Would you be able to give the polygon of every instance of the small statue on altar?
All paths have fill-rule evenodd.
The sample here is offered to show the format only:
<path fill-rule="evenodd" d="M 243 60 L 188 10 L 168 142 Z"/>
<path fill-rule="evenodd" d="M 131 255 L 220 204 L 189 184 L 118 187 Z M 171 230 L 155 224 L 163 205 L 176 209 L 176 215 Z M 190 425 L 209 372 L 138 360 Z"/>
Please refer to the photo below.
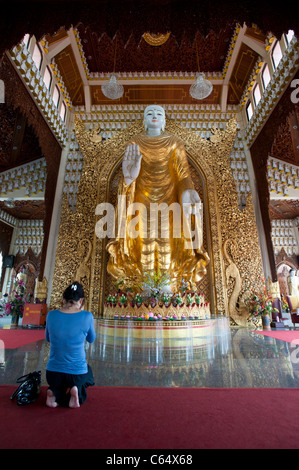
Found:
<path fill-rule="evenodd" d="M 47 298 L 48 290 L 47 280 L 44 276 L 41 282 L 37 278 L 36 280 L 34 294 L 34 298 L 35 298 L 37 302 L 43 303 Z"/>
<path fill-rule="evenodd" d="M 299 296 L 299 279 L 297 275 L 295 269 L 291 269 L 289 275 L 288 280 L 289 294 L 292 296 Z"/>
<path fill-rule="evenodd" d="M 202 203 L 191 179 L 187 157 L 183 142 L 175 136 L 165 132 L 165 111 L 160 105 L 150 105 L 144 111 L 144 133 L 137 135 L 128 143 L 122 163 L 123 174 L 119 185 L 118 200 L 123 202 L 118 204 L 118 220 L 122 221 L 122 229 L 118 228 L 116 238 L 108 243 L 107 247 L 110 257 L 108 264 L 108 272 L 115 278 L 123 278 L 127 283 L 143 277 L 145 273 L 165 272 L 169 274 L 170 284 L 174 290 L 184 281 L 196 283 L 206 274 L 206 267 L 209 262 L 209 255 L 202 249 L 203 228 Z M 138 212 L 138 235 L 131 229 L 137 209 Z M 134 208 L 135 212 L 130 211 L 129 207 Z M 159 211 L 153 210 L 159 206 Z M 165 226 L 169 229 L 164 231 Z"/>

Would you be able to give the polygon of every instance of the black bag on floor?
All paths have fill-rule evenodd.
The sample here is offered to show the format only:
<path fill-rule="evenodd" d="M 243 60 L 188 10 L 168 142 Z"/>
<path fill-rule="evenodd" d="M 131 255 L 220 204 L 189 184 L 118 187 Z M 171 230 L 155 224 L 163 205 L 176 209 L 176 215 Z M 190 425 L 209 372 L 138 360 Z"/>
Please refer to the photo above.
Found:
<path fill-rule="evenodd" d="M 33 403 L 37 399 L 40 392 L 41 384 L 41 371 L 36 371 L 20 377 L 15 381 L 20 384 L 9 399 L 13 400 L 17 396 L 17 404 L 22 406 Z"/>

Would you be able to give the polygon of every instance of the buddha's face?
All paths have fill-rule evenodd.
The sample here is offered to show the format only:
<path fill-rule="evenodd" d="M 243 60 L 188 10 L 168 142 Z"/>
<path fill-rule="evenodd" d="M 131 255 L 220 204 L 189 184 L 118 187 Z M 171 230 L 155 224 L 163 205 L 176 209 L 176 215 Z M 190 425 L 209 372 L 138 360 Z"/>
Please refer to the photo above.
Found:
<path fill-rule="evenodd" d="M 144 126 L 145 130 L 152 129 L 158 130 L 157 129 L 164 131 L 165 127 L 165 113 L 164 109 L 160 106 L 156 105 L 150 105 L 145 109 L 144 114 Z"/>

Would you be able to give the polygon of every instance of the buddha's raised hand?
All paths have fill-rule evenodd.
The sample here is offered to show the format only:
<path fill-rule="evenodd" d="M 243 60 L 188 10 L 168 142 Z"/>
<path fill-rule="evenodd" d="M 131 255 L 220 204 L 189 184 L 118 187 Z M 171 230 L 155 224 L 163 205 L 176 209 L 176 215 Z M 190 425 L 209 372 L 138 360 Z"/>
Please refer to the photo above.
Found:
<path fill-rule="evenodd" d="M 140 171 L 141 163 L 142 156 L 140 152 L 139 146 L 135 144 L 132 144 L 127 146 L 124 157 L 122 163 L 122 168 L 125 181 L 127 185 L 131 184 L 138 176 Z"/>

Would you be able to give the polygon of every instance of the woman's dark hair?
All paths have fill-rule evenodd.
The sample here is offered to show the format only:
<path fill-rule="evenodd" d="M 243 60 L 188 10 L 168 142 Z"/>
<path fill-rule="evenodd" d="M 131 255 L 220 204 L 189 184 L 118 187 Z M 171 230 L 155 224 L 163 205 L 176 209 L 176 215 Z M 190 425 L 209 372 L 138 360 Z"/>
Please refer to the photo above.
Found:
<path fill-rule="evenodd" d="M 80 299 L 83 298 L 84 300 L 84 291 L 82 285 L 78 282 L 76 281 L 66 288 L 63 294 L 63 299 L 70 303 L 76 302 Z"/>

